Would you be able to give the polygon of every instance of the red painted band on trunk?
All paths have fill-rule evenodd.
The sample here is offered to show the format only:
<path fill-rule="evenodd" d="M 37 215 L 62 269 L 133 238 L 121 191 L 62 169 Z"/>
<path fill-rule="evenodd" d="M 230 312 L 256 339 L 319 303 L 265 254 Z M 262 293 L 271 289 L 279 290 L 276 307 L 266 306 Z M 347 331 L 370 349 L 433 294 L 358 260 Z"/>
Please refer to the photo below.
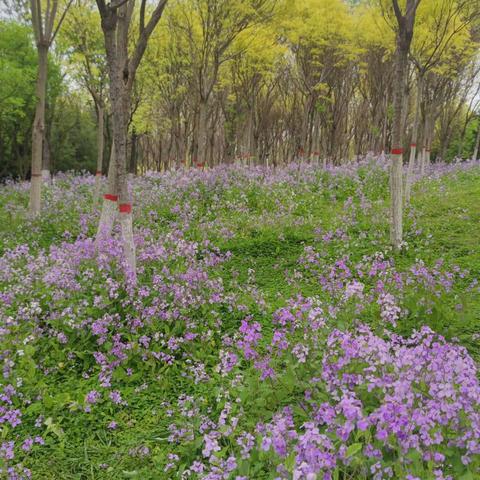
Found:
<path fill-rule="evenodd" d="M 105 194 L 104 197 L 105 200 L 109 200 L 115 202 L 118 200 L 118 196 L 117 195 Z"/>
<path fill-rule="evenodd" d="M 119 212 L 122 213 L 131 213 L 132 211 L 132 205 L 130 204 L 120 204 L 119 207 Z"/>
<path fill-rule="evenodd" d="M 396 155 L 402 155 L 403 153 L 403 148 L 394 148 L 391 150 L 391 154 Z"/>
<path fill-rule="evenodd" d="M 316 151 L 312 153 L 314 154 L 312 155 L 319 156 L 320 154 L 320 152 Z"/>
<path fill-rule="evenodd" d="M 414 143 L 413 143 L 410 145 L 412 148 L 418 146 Z"/>
<path fill-rule="evenodd" d="M 96 171 L 96 175 L 102 175 L 102 172 L 100 171 Z"/>
<path fill-rule="evenodd" d="M 42 174 L 31 174 L 32 177 L 42 177 Z"/>

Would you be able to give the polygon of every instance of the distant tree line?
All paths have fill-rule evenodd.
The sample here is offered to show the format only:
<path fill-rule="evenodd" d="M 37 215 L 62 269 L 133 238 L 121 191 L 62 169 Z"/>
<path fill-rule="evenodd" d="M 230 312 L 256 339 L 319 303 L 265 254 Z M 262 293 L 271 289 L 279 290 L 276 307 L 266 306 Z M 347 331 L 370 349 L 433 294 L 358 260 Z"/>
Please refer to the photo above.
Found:
<path fill-rule="evenodd" d="M 127 170 L 134 172 L 191 166 L 211 166 L 228 161 L 275 165 L 294 160 L 338 163 L 352 160 L 369 152 L 387 154 L 392 146 L 394 110 L 396 22 L 391 0 L 352 1 L 332 0 L 171 0 L 150 40 L 131 87 L 131 98 L 126 116 L 128 139 L 126 146 Z M 407 152 L 415 143 L 414 160 L 471 158 L 479 135 L 479 6 L 477 0 L 422 0 L 418 6 L 403 86 L 405 93 L 401 129 L 405 134 L 402 141 Z M 79 0 L 71 4 L 59 1 L 59 12 L 69 7 L 48 57 L 48 75 L 41 166 L 54 171 L 71 169 L 107 172 L 113 133 L 105 44 L 96 1 Z M 28 9 L 20 2 L 9 3 L 10 15 L 0 23 L 0 177 L 29 178 L 31 173 L 32 123 L 36 107 L 35 83 L 38 60 Z M 143 1 L 131 11 L 134 21 L 128 32 L 128 44 L 138 37 L 141 4 L 151 14 L 154 7 Z"/>

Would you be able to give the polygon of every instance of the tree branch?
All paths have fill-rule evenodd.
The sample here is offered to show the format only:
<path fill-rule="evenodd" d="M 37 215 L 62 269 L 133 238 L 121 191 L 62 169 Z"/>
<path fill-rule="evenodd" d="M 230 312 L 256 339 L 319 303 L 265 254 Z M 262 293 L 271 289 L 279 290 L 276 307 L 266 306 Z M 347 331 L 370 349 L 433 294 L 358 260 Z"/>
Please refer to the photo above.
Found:
<path fill-rule="evenodd" d="M 392 0 L 393 7 L 395 15 L 399 24 L 404 18 L 399 6 L 398 1 L 399 0 Z"/>
<path fill-rule="evenodd" d="M 135 47 L 133 55 L 129 62 L 128 67 L 129 72 L 127 88 L 132 89 L 135 74 L 145 51 L 149 39 L 154 29 L 160 20 L 168 0 L 160 0 L 143 30 L 141 31 Z"/>

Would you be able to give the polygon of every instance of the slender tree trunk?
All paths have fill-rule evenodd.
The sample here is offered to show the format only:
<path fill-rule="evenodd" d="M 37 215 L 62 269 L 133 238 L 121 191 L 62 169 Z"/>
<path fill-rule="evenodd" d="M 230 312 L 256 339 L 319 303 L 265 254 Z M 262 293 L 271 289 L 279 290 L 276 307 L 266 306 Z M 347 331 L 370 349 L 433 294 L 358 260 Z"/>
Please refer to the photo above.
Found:
<path fill-rule="evenodd" d="M 133 129 L 131 137 L 131 149 L 130 156 L 129 173 L 133 176 L 137 174 L 137 141 L 138 137 L 134 129 Z"/>
<path fill-rule="evenodd" d="M 382 138 L 383 149 L 381 153 L 382 153 L 383 156 L 387 150 L 387 140 L 388 118 L 388 91 L 385 95 L 385 99 L 384 108 L 385 113 L 383 121 Z"/>
<path fill-rule="evenodd" d="M 480 120 L 478 123 L 477 132 L 474 150 L 472 159 L 475 161 L 477 160 L 478 152 L 480 144 Z"/>
<path fill-rule="evenodd" d="M 94 206 L 98 205 L 100 197 L 100 193 L 102 174 L 103 163 L 104 145 L 104 109 L 103 105 L 98 105 L 97 110 L 97 120 L 98 124 L 97 135 L 97 161 L 95 179 Z"/>
<path fill-rule="evenodd" d="M 198 124 L 198 142 L 197 163 L 203 166 L 205 166 L 207 158 L 207 122 L 208 118 L 207 101 L 201 98 L 199 103 Z"/>
<path fill-rule="evenodd" d="M 37 101 L 34 120 L 32 130 L 32 153 L 31 176 L 30 203 L 30 212 L 35 215 L 40 214 L 41 204 L 42 166 L 43 146 L 43 142 L 45 127 L 45 109 L 47 81 L 48 55 L 48 46 L 40 43 L 37 47 L 38 53 L 38 69 L 36 83 L 36 91 Z"/>
<path fill-rule="evenodd" d="M 408 49 L 404 49 L 399 45 L 397 46 L 396 71 L 396 77 L 394 85 L 394 114 L 392 134 L 391 169 L 391 177 L 390 181 L 391 193 L 391 228 L 390 233 L 391 241 L 395 249 L 399 249 L 403 238 L 403 197 L 402 193 L 403 181 L 403 151 L 402 128 L 402 111 L 404 103 L 404 87 L 408 57 Z"/>
<path fill-rule="evenodd" d="M 116 163 L 115 160 L 115 151 L 114 144 L 112 144 L 110 157 L 108 174 L 107 191 L 104 196 L 99 224 L 96 237 L 96 246 L 98 246 L 99 241 L 108 238 L 111 234 L 116 217 L 118 208 L 117 203 L 118 198 L 117 191 Z"/>
<path fill-rule="evenodd" d="M 41 172 L 42 178 L 43 183 L 49 183 L 51 178 L 50 167 L 51 163 L 50 150 L 48 139 L 46 134 L 46 130 L 44 130 L 44 135 L 42 149 L 42 168 Z"/>
<path fill-rule="evenodd" d="M 415 115 L 410 148 L 410 154 L 406 178 L 405 183 L 405 202 L 407 205 L 410 201 L 411 187 L 413 172 L 415 164 L 416 150 L 418 138 L 418 132 L 420 121 L 420 109 L 423 92 L 423 75 L 419 74 L 417 82 L 417 94 L 415 110 Z"/>

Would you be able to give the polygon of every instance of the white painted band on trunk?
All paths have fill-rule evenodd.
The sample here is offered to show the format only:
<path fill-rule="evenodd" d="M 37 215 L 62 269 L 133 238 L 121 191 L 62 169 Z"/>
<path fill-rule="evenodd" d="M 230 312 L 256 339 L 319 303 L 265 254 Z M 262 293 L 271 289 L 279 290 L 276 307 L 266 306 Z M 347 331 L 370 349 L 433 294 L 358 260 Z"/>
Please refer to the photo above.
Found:
<path fill-rule="evenodd" d="M 111 234 L 117 213 L 117 202 L 112 201 L 108 200 L 104 200 L 103 202 L 101 215 L 98 228 L 95 243 L 97 247 L 100 239 L 104 239 L 110 236 Z"/>
<path fill-rule="evenodd" d="M 119 220 L 121 228 L 123 245 L 126 264 L 130 274 L 135 278 L 136 266 L 136 256 L 134 240 L 133 233 L 133 222 L 131 213 L 119 213 Z"/>
<path fill-rule="evenodd" d="M 33 215 L 37 215 L 40 213 L 41 203 L 41 190 L 42 180 L 41 176 L 36 175 L 32 175 L 31 181 L 30 196 L 30 211 Z"/>

